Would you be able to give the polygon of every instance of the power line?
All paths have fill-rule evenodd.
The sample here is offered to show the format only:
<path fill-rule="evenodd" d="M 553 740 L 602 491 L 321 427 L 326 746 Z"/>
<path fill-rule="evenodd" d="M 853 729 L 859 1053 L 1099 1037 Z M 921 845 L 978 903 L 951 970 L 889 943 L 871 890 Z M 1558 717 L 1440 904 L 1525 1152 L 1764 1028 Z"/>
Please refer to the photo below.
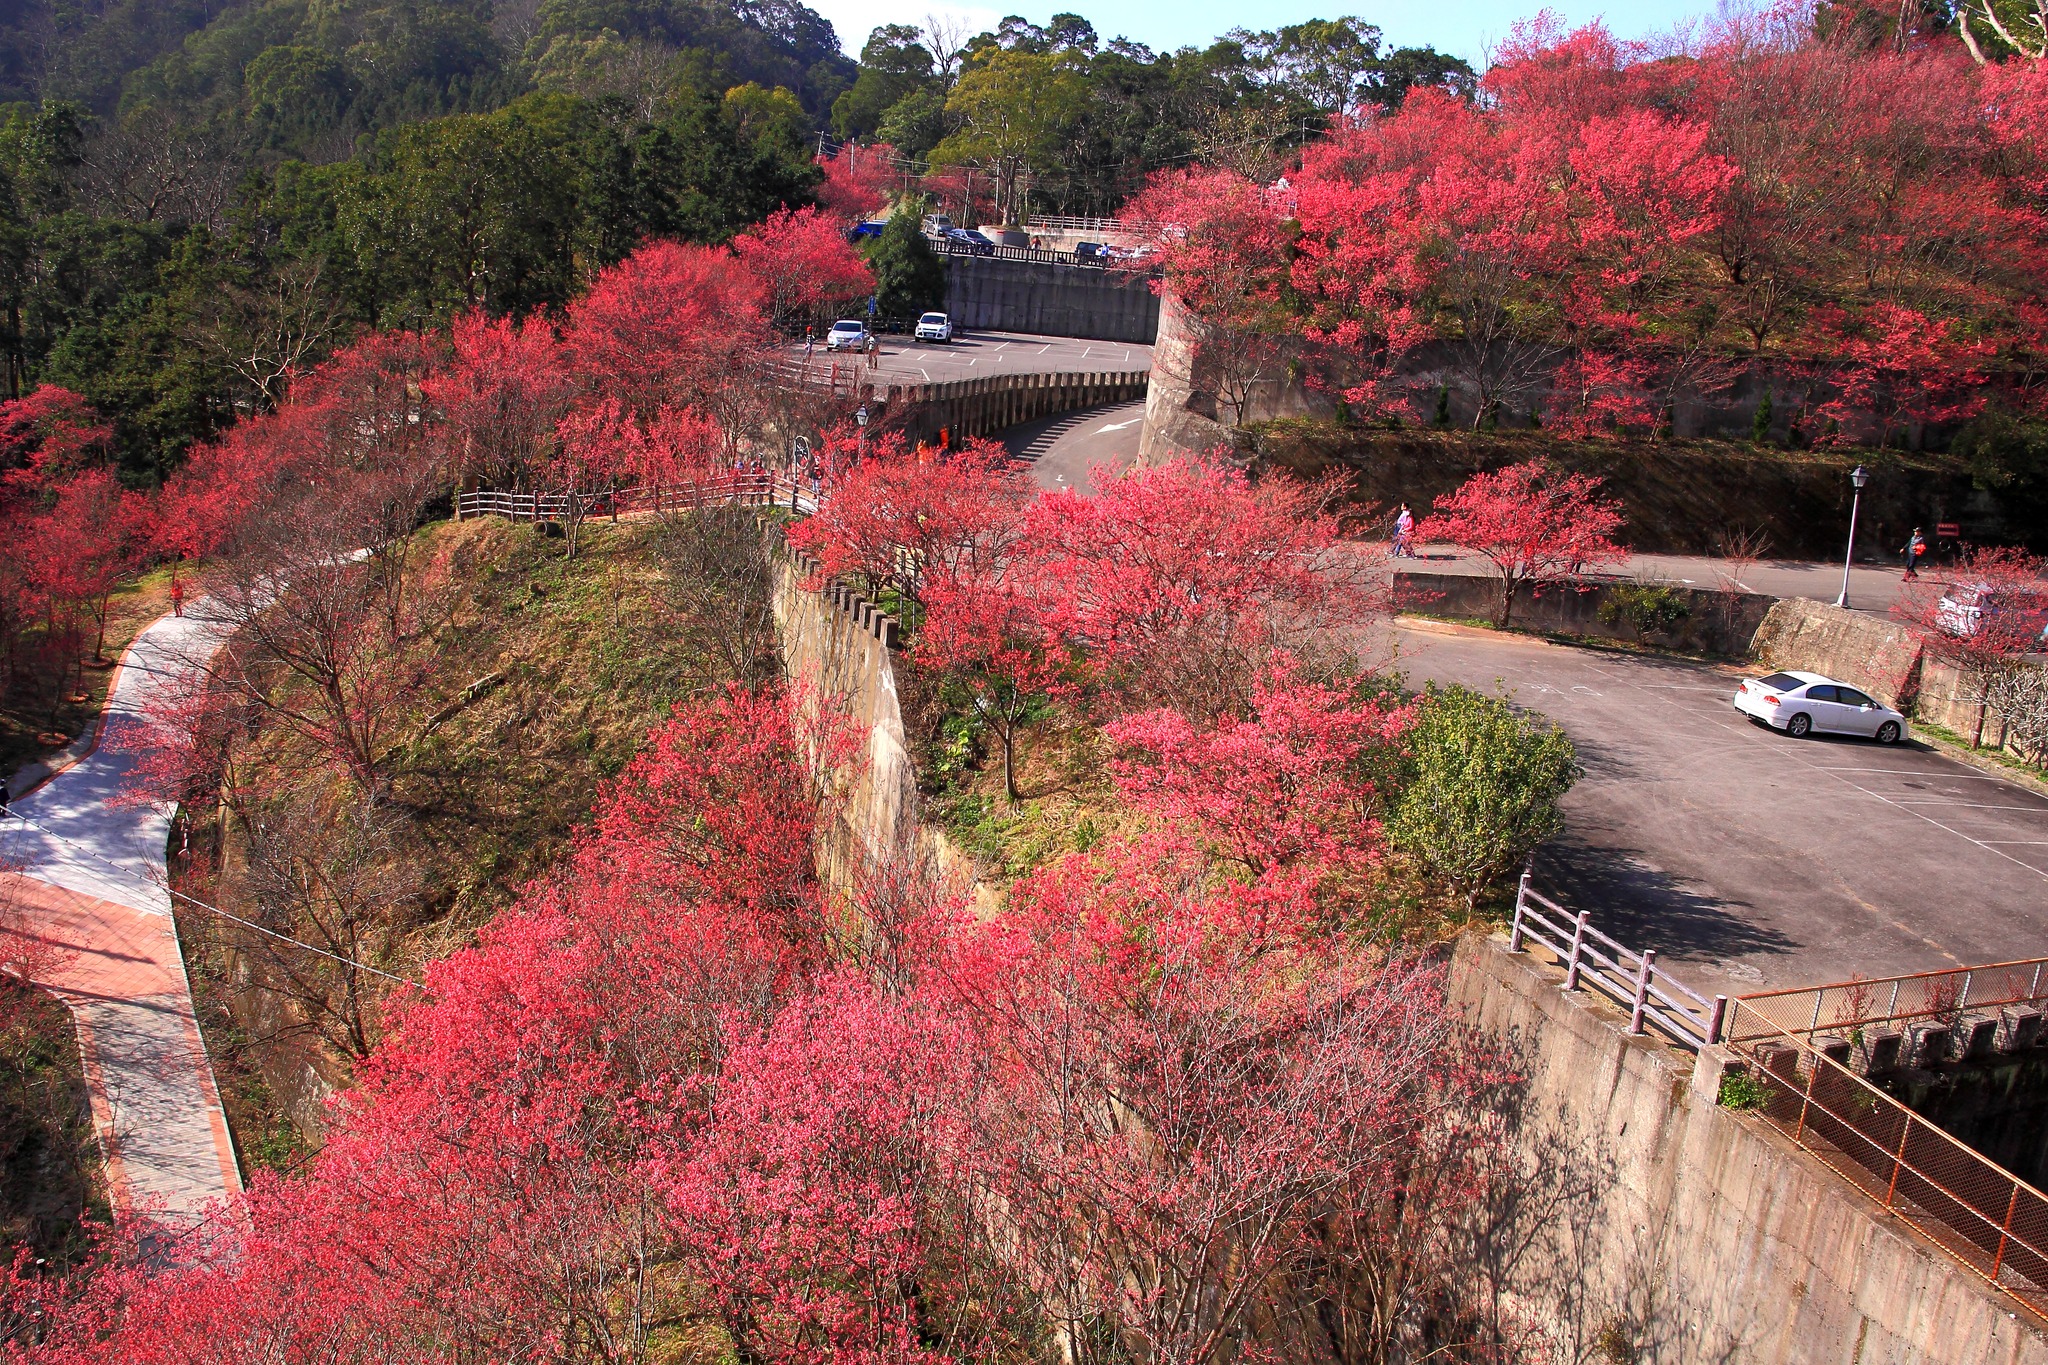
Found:
<path fill-rule="evenodd" d="M 133 882 L 161 891 L 183 902 L 266 936 L 397 983 L 425 989 L 422 983 L 297 939 L 241 917 L 175 889 L 166 882 L 161 884 L 109 859 L 83 843 L 59 834 L 10 807 L 1 812 L 39 831 L 48 838 L 104 865 Z"/>

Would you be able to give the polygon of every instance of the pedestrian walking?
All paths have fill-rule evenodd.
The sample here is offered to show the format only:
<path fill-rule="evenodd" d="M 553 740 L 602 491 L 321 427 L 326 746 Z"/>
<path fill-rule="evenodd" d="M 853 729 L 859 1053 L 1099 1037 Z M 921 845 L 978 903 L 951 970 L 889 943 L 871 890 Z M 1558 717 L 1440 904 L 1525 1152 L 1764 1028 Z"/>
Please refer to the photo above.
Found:
<path fill-rule="evenodd" d="M 1926 554 L 1926 545 L 1921 528 L 1915 527 L 1902 552 L 1904 567 L 1902 578 L 1906 580 L 1918 579 L 1917 564 Z"/>
<path fill-rule="evenodd" d="M 1404 502 L 1400 507 L 1394 523 L 1393 552 L 1394 557 L 1414 557 L 1412 542 L 1414 527 L 1414 520 L 1411 510 Z"/>
<path fill-rule="evenodd" d="M 169 590 L 169 597 L 174 617 L 182 618 L 185 599 L 185 591 L 174 562 L 173 574 Z"/>
<path fill-rule="evenodd" d="M 867 340 L 866 347 L 868 359 L 868 368 L 873 369 L 878 368 L 879 360 L 879 337 L 871 333 Z"/>
<path fill-rule="evenodd" d="M 807 370 L 814 356 L 815 350 L 815 337 L 812 332 L 807 331 L 804 349 L 804 363 Z"/>

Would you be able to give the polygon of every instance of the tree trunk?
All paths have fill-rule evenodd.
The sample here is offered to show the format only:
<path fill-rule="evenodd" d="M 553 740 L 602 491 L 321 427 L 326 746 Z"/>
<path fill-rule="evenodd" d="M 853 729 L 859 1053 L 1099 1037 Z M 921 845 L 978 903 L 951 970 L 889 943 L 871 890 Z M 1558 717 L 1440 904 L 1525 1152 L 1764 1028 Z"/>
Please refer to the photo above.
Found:
<path fill-rule="evenodd" d="M 1506 629 L 1509 623 L 1516 584 L 1513 579 L 1503 577 L 1500 607 L 1495 623 L 1496 629 Z"/>

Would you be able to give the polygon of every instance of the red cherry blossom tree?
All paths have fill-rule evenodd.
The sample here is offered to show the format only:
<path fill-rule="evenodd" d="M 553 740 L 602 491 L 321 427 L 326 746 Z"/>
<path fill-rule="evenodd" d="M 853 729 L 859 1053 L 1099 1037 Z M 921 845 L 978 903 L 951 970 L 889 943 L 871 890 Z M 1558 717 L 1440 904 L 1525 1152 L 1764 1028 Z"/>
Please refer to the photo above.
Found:
<path fill-rule="evenodd" d="M 769 318 L 789 330 L 817 324 L 845 302 L 871 294 L 875 287 L 874 274 L 846 238 L 844 226 L 832 215 L 813 206 L 797 210 L 779 209 L 758 225 L 736 235 L 731 245 L 742 267 L 753 276 L 766 303 Z"/>
<path fill-rule="evenodd" d="M 1107 726 L 1108 737 L 1124 751 L 1111 765 L 1118 791 L 1125 799 L 1197 834 L 1216 856 L 1235 862 L 1257 877 L 1273 869 L 1301 868 L 1313 876 L 1362 872 L 1380 852 L 1379 811 L 1386 756 L 1413 719 L 1413 709 L 1300 678 L 1290 661 L 1281 660 L 1253 686 L 1250 718 L 1225 717 L 1204 731 L 1177 712 L 1163 709 L 1122 717 Z"/>
<path fill-rule="evenodd" d="M 453 447 L 452 462 L 465 475 L 495 487 L 523 488 L 551 454 L 557 427 L 578 389 L 578 379 L 550 323 L 538 314 L 519 323 L 474 312 L 457 317 L 451 328 L 452 359 L 445 371 L 427 380 L 427 392 L 445 418 Z"/>
<path fill-rule="evenodd" d="M 1246 705 L 1257 672 L 1277 649 L 1307 655 L 1343 645 L 1382 611 L 1385 603 L 1366 563 L 1341 542 L 1332 488 L 1276 479 L 1254 483 L 1238 471 L 1189 459 L 1109 475 L 1096 471 L 1094 497 L 1065 492 L 1039 497 L 1026 520 L 1023 544 L 1033 561 L 1029 577 L 1048 628 L 1083 647 L 1106 697 L 1126 706 L 1170 705 L 1199 722 Z"/>
<path fill-rule="evenodd" d="M 1612 539 L 1624 525 L 1618 504 L 1599 496 L 1600 478 L 1564 473 L 1538 459 L 1475 475 L 1453 493 L 1436 499 L 1435 511 L 1416 528 L 1419 539 L 1445 541 L 1487 559 L 1500 582 L 1500 598 L 1494 624 L 1503 628 L 1509 623 L 1515 594 L 1523 584 L 1576 583 L 1585 569 L 1622 560 L 1626 552 Z"/>

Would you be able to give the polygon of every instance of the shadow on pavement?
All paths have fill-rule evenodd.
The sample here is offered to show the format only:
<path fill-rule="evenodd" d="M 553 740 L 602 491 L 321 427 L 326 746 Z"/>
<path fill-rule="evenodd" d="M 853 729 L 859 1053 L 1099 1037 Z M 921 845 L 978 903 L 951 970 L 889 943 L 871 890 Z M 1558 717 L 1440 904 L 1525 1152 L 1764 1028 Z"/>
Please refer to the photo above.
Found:
<path fill-rule="evenodd" d="M 1572 912 L 1589 911 L 1590 924 L 1634 950 L 1653 949 L 1661 956 L 1713 962 L 1753 955 L 1791 953 L 1802 945 L 1753 921 L 1757 907 L 1743 901 L 1724 901 L 1702 894 L 1675 879 L 1646 865 L 1636 850 L 1592 845 L 1569 833 L 1538 849 L 1535 887 Z"/>

